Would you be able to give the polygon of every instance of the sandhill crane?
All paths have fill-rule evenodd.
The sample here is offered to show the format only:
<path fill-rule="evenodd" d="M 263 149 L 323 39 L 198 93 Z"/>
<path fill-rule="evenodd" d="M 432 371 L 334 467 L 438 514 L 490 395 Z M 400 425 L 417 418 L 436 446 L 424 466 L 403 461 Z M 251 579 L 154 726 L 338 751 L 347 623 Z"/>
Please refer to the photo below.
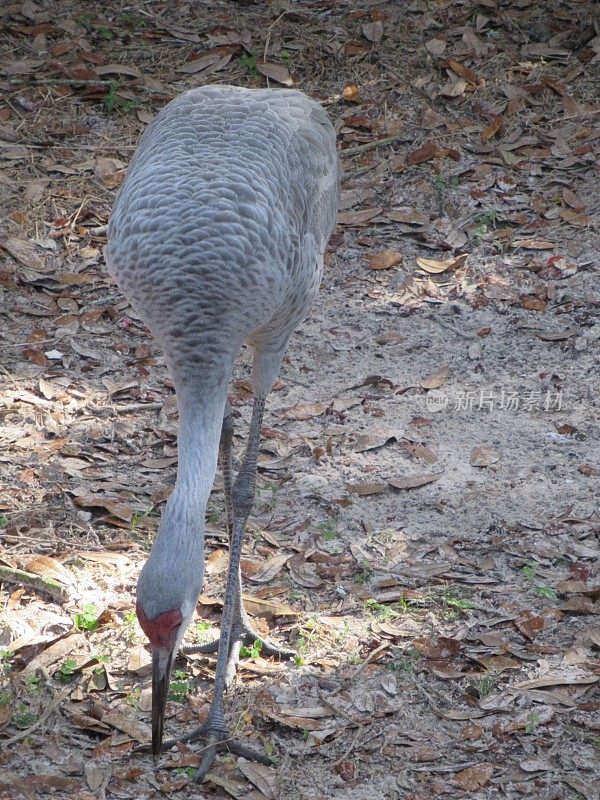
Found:
<path fill-rule="evenodd" d="M 252 629 L 241 602 L 240 558 L 245 524 L 254 501 L 257 458 L 265 400 L 278 374 L 290 335 L 304 318 L 318 290 L 323 268 L 323 254 L 336 220 L 339 178 L 334 129 L 323 107 L 297 90 L 254 90 L 230 86 L 204 86 L 182 94 L 166 106 L 144 132 L 114 206 L 109 225 L 106 261 L 112 276 L 163 347 L 176 392 L 179 412 L 177 484 L 165 507 L 151 552 L 138 579 L 136 611 L 152 651 L 152 750 L 156 758 L 162 747 L 163 721 L 172 665 L 204 584 L 204 516 L 219 457 L 222 468 L 230 554 L 218 649 L 213 699 L 206 724 L 200 730 L 208 742 L 196 779 L 203 780 L 225 739 L 228 749 L 248 756 L 248 750 L 230 740 L 223 710 L 223 694 L 234 676 L 241 644 L 260 638 Z M 253 349 L 252 381 L 254 400 L 247 446 L 236 480 L 232 480 L 233 419 L 226 395 L 234 362 L 244 341 Z M 266 642 L 264 653 L 282 652 Z"/>

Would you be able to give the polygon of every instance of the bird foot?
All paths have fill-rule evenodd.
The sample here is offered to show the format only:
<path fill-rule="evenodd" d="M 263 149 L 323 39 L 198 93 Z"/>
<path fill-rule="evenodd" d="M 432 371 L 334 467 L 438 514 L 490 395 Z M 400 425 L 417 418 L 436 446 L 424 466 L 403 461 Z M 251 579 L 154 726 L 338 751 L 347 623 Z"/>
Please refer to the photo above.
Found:
<path fill-rule="evenodd" d="M 179 741 L 187 743 L 200 739 L 205 739 L 206 744 L 200 752 L 202 756 L 201 762 L 194 776 L 194 782 L 198 783 L 202 782 L 210 770 L 218 752 L 225 752 L 259 763 L 271 766 L 275 763 L 273 759 L 238 740 L 231 738 L 228 730 L 221 726 L 212 727 L 208 721 L 202 726 L 193 730 L 181 738 Z M 177 740 L 170 740 L 163 743 L 162 750 L 169 749 L 176 744 Z"/>
<path fill-rule="evenodd" d="M 229 688 L 235 676 L 242 646 L 252 647 L 256 641 L 260 641 L 262 645 L 260 651 L 261 655 L 283 659 L 293 658 L 296 654 L 293 650 L 281 647 L 265 640 L 246 622 L 240 620 L 234 627 L 231 634 L 226 676 L 226 687 Z M 219 641 L 218 639 L 204 645 L 192 645 L 182 648 L 182 652 L 186 655 L 195 654 L 208 654 L 217 652 Z"/>

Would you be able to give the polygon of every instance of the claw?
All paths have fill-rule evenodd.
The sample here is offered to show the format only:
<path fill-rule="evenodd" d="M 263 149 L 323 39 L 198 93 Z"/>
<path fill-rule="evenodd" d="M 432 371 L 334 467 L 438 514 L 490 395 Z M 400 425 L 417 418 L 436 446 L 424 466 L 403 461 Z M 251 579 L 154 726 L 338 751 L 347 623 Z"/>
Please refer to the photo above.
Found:
<path fill-rule="evenodd" d="M 207 745 L 203 749 L 202 759 L 193 779 L 195 783 L 201 783 L 209 772 L 218 752 L 227 751 L 234 755 L 269 766 L 275 763 L 274 759 L 236 740 L 229 738 L 228 732 L 224 731 L 210 733 Z M 188 733 L 182 740 L 189 741 L 196 738 L 207 733 L 206 727 Z"/>

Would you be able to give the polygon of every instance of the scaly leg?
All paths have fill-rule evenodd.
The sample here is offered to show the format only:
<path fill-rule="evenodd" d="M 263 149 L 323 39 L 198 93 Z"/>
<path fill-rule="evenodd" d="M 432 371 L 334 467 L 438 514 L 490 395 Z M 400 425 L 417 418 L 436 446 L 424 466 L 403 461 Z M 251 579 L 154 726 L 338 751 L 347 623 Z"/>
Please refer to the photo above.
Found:
<path fill-rule="evenodd" d="M 241 601 L 242 591 L 241 571 L 238 566 L 238 577 L 234 599 L 233 622 L 230 640 L 225 685 L 228 689 L 235 676 L 240 650 L 243 645 L 250 646 L 258 639 L 262 642 L 262 654 L 283 658 L 290 658 L 295 655 L 294 651 L 265 642 L 253 628 L 244 609 Z M 232 447 L 234 428 L 232 412 L 229 404 L 227 404 L 223 421 L 219 450 L 219 458 L 224 484 L 224 496 L 228 536 L 231 548 L 234 514 L 232 499 L 232 474 L 233 470 L 232 457 Z M 219 638 L 206 644 L 187 646 L 181 649 L 184 654 L 211 653 L 217 652 L 219 645 Z M 260 424 L 258 434 L 260 443 Z"/>
<path fill-rule="evenodd" d="M 228 570 L 218 649 L 213 698 L 206 723 L 199 731 L 191 733 L 191 738 L 207 735 L 207 743 L 201 763 L 195 777 L 196 782 L 202 781 L 212 766 L 216 753 L 224 747 L 234 753 L 240 753 L 255 760 L 265 762 L 265 757 L 230 739 L 223 711 L 223 699 L 227 681 L 231 647 L 237 636 L 235 628 L 236 618 L 241 619 L 240 563 L 245 525 L 254 501 L 256 476 L 256 467 L 265 401 L 265 397 L 255 397 L 247 449 L 238 475 L 231 489 L 231 500 L 233 513 Z"/>

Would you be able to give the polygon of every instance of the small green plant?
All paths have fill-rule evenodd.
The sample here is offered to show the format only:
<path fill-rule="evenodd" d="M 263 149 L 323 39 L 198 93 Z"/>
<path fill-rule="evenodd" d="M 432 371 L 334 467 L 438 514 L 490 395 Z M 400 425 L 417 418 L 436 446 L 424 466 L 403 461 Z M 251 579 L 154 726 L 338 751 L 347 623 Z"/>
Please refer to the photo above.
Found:
<path fill-rule="evenodd" d="M 262 652 L 263 642 L 257 639 L 253 643 L 251 647 L 245 646 L 240 647 L 240 657 L 250 659 L 258 658 Z"/>
<path fill-rule="evenodd" d="M 118 110 L 127 113 L 136 108 L 139 103 L 135 100 L 126 100 L 119 96 L 118 92 L 120 88 L 120 81 L 109 81 L 108 91 L 103 100 L 106 109 L 108 113 Z"/>
<path fill-rule="evenodd" d="M 212 641 L 215 637 L 213 633 L 214 627 L 211 622 L 202 621 L 196 623 L 191 630 L 192 637 L 195 643 L 200 644 L 204 644 Z"/>
<path fill-rule="evenodd" d="M 3 528 L 9 525 L 9 518 L 4 515 L 0 515 L 0 528 Z"/>
<path fill-rule="evenodd" d="M 219 509 L 213 500 L 209 500 L 205 516 L 206 521 L 211 524 L 217 524 L 220 519 L 220 513 Z"/>
<path fill-rule="evenodd" d="M 305 665 L 305 659 L 300 655 L 296 655 L 293 660 L 294 660 L 294 664 L 299 667 Z"/>
<path fill-rule="evenodd" d="M 443 595 L 443 599 L 446 604 L 452 608 L 457 609 L 462 611 L 470 609 L 474 607 L 471 601 L 463 597 L 457 589 L 453 588 L 448 588 Z"/>
<path fill-rule="evenodd" d="M 16 727 L 22 730 L 31 726 L 36 720 L 36 715 L 32 713 L 26 704 L 21 703 L 18 706 L 12 717 L 12 721 Z"/>
<path fill-rule="evenodd" d="M 126 12 L 121 14 L 119 18 L 119 22 L 123 25 L 136 29 L 146 27 L 147 25 L 146 21 L 142 18 L 131 12 Z"/>
<path fill-rule="evenodd" d="M 12 666 L 11 662 L 14 654 L 10 651 L 5 649 L 0 649 L 0 674 L 6 675 L 11 672 Z"/>
<path fill-rule="evenodd" d="M 476 216 L 474 220 L 476 226 L 472 231 L 472 233 L 475 238 L 480 240 L 484 238 L 490 230 L 493 230 L 496 226 L 497 211 L 493 209 L 490 209 Z"/>
<path fill-rule="evenodd" d="M 260 640 L 256 639 L 250 647 L 246 646 L 241 646 L 240 651 L 240 657 L 248 659 L 258 658 L 260 655 L 262 650 L 263 644 Z"/>
<path fill-rule="evenodd" d="M 130 531 L 133 533 L 143 520 L 147 519 L 150 516 L 154 509 L 154 506 L 151 506 L 142 512 L 134 511 L 130 524 Z"/>
<path fill-rule="evenodd" d="M 97 36 L 102 40 L 109 41 L 115 38 L 114 34 L 109 28 L 103 27 L 99 27 L 96 31 Z"/>
<path fill-rule="evenodd" d="M 380 603 L 374 599 L 369 599 L 365 601 L 365 609 L 378 618 L 387 620 L 396 618 L 399 615 L 394 611 L 392 607 Z"/>
<path fill-rule="evenodd" d="M 132 642 L 135 638 L 136 634 L 136 624 L 137 618 L 135 612 L 129 611 L 123 614 L 122 620 L 125 627 L 125 637 L 128 642 Z"/>
<path fill-rule="evenodd" d="M 0 691 L 0 706 L 4 706 L 9 704 L 12 700 L 12 696 L 10 692 L 6 691 L 2 691 L 1 693 Z"/>
<path fill-rule="evenodd" d="M 134 708 L 138 708 L 140 696 L 141 696 L 141 689 L 137 688 L 133 688 L 125 697 L 125 701 L 130 707 Z"/>
<path fill-rule="evenodd" d="M 196 767 L 178 767 L 174 769 L 174 773 L 181 776 L 186 776 L 192 781 L 196 772 Z"/>
<path fill-rule="evenodd" d="M 533 712 L 527 716 L 527 720 L 525 728 L 525 734 L 530 735 L 535 732 L 540 723 L 540 718 L 538 714 Z"/>
<path fill-rule="evenodd" d="M 522 574 L 529 582 L 533 584 L 534 591 L 540 596 L 552 601 L 556 601 L 558 597 L 556 589 L 544 585 L 536 582 L 537 567 L 533 564 L 523 565 L 521 569 Z"/>
<path fill-rule="evenodd" d="M 490 671 L 483 674 L 479 680 L 477 687 L 480 698 L 482 699 L 490 695 L 495 688 L 498 682 L 498 677 L 496 673 Z"/>
<path fill-rule="evenodd" d="M 41 678 L 37 675 L 27 675 L 24 682 L 25 691 L 30 695 L 34 695 L 39 693 L 41 689 Z"/>
<path fill-rule="evenodd" d="M 244 53 L 238 60 L 238 65 L 243 68 L 247 69 L 249 75 L 253 76 L 257 76 L 258 74 L 256 67 L 257 60 L 255 55 Z"/>
<path fill-rule="evenodd" d="M 558 597 L 558 593 L 556 589 L 549 587 L 541 585 L 536 585 L 535 590 L 537 594 L 549 600 L 556 601 Z"/>
<path fill-rule="evenodd" d="M 354 577 L 354 582 L 360 585 L 363 585 L 369 582 L 372 578 L 374 574 L 373 568 L 371 566 L 367 561 L 363 561 L 360 563 L 361 571 Z"/>
<path fill-rule="evenodd" d="M 306 655 L 314 644 L 323 636 L 323 627 L 316 617 L 312 617 L 305 622 L 299 630 L 297 646 L 298 656 L 302 657 Z"/>
<path fill-rule="evenodd" d="M 338 533 L 336 520 L 331 517 L 325 521 L 318 526 L 322 533 L 323 539 L 326 541 L 332 541 L 338 537 Z"/>
<path fill-rule="evenodd" d="M 535 565 L 528 564 L 530 565 L 524 565 L 521 569 L 522 574 L 527 580 L 532 582 L 535 578 L 536 573 L 536 569 Z"/>
<path fill-rule="evenodd" d="M 72 680 L 74 674 L 77 667 L 77 663 L 75 659 L 71 658 L 67 658 L 61 665 L 55 674 L 56 679 L 63 683 L 67 683 Z"/>
<path fill-rule="evenodd" d="M 75 22 L 86 29 L 88 32 L 92 30 L 94 26 L 95 15 L 91 12 L 83 12 L 75 16 Z"/>
<path fill-rule="evenodd" d="M 100 674 L 105 671 L 102 665 L 110 663 L 111 657 L 107 654 L 94 654 L 91 658 L 98 662 L 98 666 L 93 669 L 96 674 Z"/>
<path fill-rule="evenodd" d="M 74 624 L 76 629 L 80 631 L 95 631 L 99 626 L 98 616 L 99 618 L 98 610 L 93 603 L 88 603 L 83 606 L 83 610 L 80 612 L 76 612 L 74 616 Z"/>
<path fill-rule="evenodd" d="M 421 658 L 421 654 L 412 646 L 409 647 L 389 664 L 389 668 L 394 671 L 404 673 L 409 673 L 413 671 L 416 665 Z"/>
<path fill-rule="evenodd" d="M 177 702 L 183 702 L 190 692 L 191 688 L 189 682 L 189 678 L 186 672 L 182 670 L 176 670 L 173 674 L 175 680 L 171 681 L 169 689 L 168 699 Z"/>

